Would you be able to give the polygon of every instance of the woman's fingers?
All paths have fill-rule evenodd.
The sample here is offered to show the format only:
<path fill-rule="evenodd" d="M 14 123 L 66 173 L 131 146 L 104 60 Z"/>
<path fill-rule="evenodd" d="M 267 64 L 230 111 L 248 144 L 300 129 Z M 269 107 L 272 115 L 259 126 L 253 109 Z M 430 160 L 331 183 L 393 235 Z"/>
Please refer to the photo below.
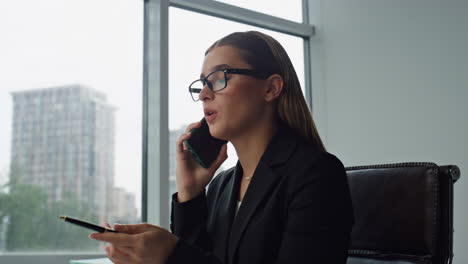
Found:
<path fill-rule="evenodd" d="M 106 232 L 104 233 L 93 233 L 89 235 L 89 238 L 110 243 L 115 244 L 119 246 L 126 246 L 130 247 L 134 245 L 135 241 L 135 237 L 131 235 L 122 233 L 112 233 Z"/>
<path fill-rule="evenodd" d="M 143 224 L 135 224 L 121 225 L 117 224 L 114 226 L 116 231 L 129 234 L 138 234 L 146 232 L 160 229 L 160 227 L 146 223 L 141 223 Z"/>
<path fill-rule="evenodd" d="M 183 134 L 179 136 L 178 140 L 176 142 L 176 152 L 177 154 L 181 154 L 187 149 L 183 141 L 189 139 L 191 135 L 191 133 L 189 132 L 187 133 L 183 133 Z"/>
<path fill-rule="evenodd" d="M 138 249 L 131 247 L 119 246 L 113 245 L 111 246 L 117 249 L 123 253 L 127 255 L 132 258 L 136 256 L 136 250 Z"/>
<path fill-rule="evenodd" d="M 186 129 L 185 132 L 185 133 L 189 132 L 194 128 L 198 128 L 201 124 L 201 122 L 196 122 L 189 124 Z"/>
<path fill-rule="evenodd" d="M 113 246 L 107 246 L 105 249 L 108 257 L 112 262 L 117 263 L 131 263 L 133 262 L 133 258 L 129 255 L 126 253 L 121 251 L 120 249 Z"/>
<path fill-rule="evenodd" d="M 182 153 L 187 150 L 187 148 L 183 142 L 185 140 L 189 139 L 191 135 L 191 133 L 190 131 L 194 128 L 196 128 L 200 126 L 201 124 L 201 122 L 196 122 L 188 125 L 184 133 L 180 135 L 177 141 L 176 142 L 176 153 L 178 154 Z"/>

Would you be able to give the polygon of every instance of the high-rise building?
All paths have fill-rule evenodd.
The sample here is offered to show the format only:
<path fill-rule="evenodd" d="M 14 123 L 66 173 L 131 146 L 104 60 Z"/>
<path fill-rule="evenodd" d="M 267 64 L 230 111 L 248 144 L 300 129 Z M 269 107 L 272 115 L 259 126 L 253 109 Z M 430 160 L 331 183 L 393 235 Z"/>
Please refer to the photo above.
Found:
<path fill-rule="evenodd" d="M 127 192 L 124 188 L 115 187 L 113 193 L 114 209 L 113 211 L 114 221 L 121 224 L 133 224 L 137 223 L 141 221 L 138 217 L 138 212 L 136 206 L 135 193 Z"/>
<path fill-rule="evenodd" d="M 69 85 L 67 86 L 12 92 L 13 106 L 13 113 L 11 155 L 11 166 L 10 171 L 16 174 L 21 182 L 38 185 L 44 188 L 49 196 L 49 201 L 58 201 L 63 199 L 67 196 L 74 196 L 87 205 L 94 212 L 99 212 L 99 222 L 107 220 L 112 209 L 112 193 L 114 186 L 114 123 L 115 107 L 108 103 L 105 94 L 81 85 Z"/>
<path fill-rule="evenodd" d="M 4 251 L 5 250 L 6 240 L 6 227 L 9 219 L 7 215 L 6 217 L 0 218 L 0 252 Z"/>

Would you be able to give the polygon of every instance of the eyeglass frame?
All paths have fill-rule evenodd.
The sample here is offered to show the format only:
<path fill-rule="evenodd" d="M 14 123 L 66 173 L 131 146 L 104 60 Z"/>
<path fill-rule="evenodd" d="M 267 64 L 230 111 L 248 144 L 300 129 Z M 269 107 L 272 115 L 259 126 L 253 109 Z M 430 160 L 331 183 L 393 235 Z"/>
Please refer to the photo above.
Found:
<path fill-rule="evenodd" d="M 257 78 L 261 79 L 265 79 L 269 77 L 271 74 L 258 70 L 254 69 L 241 69 L 229 68 L 225 68 L 223 69 L 219 69 L 215 70 L 210 73 L 205 77 L 196 80 L 191 83 L 188 88 L 193 101 L 196 102 L 200 100 L 199 98 L 195 100 L 193 96 L 192 91 L 197 90 L 193 92 L 196 93 L 200 94 L 202 90 L 203 89 L 197 88 L 191 88 L 191 86 L 195 83 L 199 81 L 201 81 L 203 85 L 208 84 L 208 87 L 213 93 L 218 92 L 226 88 L 228 83 L 227 74 L 235 74 L 251 76 Z M 225 86 L 222 88 L 215 91 L 213 89 L 213 84 L 208 79 L 211 75 L 215 73 L 220 71 L 224 73 Z"/>

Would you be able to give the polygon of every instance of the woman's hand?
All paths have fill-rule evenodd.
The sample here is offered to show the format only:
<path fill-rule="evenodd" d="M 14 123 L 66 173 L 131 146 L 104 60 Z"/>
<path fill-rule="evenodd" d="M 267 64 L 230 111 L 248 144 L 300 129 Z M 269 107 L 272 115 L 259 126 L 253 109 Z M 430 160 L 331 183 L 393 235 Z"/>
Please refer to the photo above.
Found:
<path fill-rule="evenodd" d="M 191 135 L 191 129 L 200 127 L 201 122 L 197 122 L 189 125 L 184 133 L 180 136 L 176 142 L 176 178 L 178 193 L 178 202 L 185 202 L 197 196 L 202 192 L 213 177 L 216 171 L 227 158 L 227 146 L 225 143 L 221 148 L 217 158 L 213 163 L 210 168 L 206 169 L 201 166 L 193 159 L 192 155 L 183 142 L 185 140 L 189 139 Z"/>
<path fill-rule="evenodd" d="M 106 247 L 107 256 L 114 264 L 161 264 L 165 263 L 167 259 L 172 252 L 178 240 L 178 238 L 165 229 L 145 223 L 144 224 L 126 225 L 115 225 L 114 228 L 118 233 L 92 233 L 89 237 L 93 239 L 107 242 L 112 244 Z M 110 227 L 107 223 L 106 227 Z"/>

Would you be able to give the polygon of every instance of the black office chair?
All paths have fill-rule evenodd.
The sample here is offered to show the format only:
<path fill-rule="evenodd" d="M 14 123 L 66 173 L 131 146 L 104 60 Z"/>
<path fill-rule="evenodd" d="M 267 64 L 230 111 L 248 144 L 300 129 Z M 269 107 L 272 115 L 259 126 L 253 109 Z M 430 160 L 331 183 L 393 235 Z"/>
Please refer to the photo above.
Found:
<path fill-rule="evenodd" d="M 460 177 L 459 167 L 453 165 L 445 166 L 438 166 L 433 163 L 401 163 L 379 165 L 346 167 L 355 215 L 355 224 L 352 231 L 347 264 L 404 264 L 427 263 L 447 264 L 452 262 L 453 252 L 453 185 Z"/>

